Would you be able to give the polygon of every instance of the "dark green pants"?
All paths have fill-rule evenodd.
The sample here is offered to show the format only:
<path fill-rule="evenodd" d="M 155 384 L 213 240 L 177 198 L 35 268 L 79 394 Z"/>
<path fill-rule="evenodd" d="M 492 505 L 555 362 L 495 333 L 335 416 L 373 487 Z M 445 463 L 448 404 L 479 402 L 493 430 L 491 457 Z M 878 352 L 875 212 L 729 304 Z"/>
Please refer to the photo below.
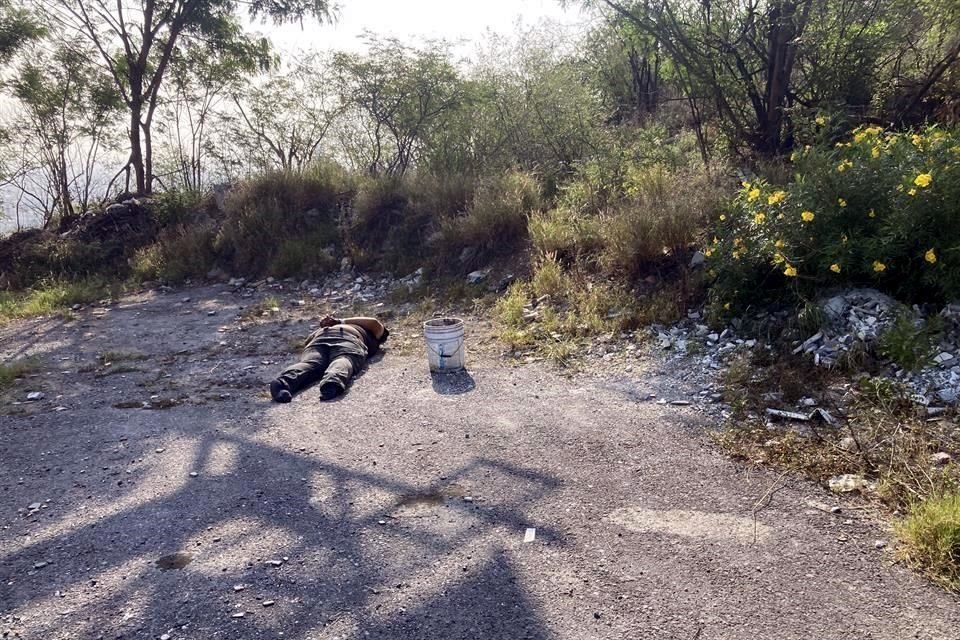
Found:
<path fill-rule="evenodd" d="M 320 387 L 329 382 L 336 383 L 342 392 L 350 380 L 363 366 L 364 360 L 361 356 L 335 346 L 321 344 L 309 347 L 302 352 L 300 361 L 287 368 L 277 379 L 293 394 L 320 381 Z"/>

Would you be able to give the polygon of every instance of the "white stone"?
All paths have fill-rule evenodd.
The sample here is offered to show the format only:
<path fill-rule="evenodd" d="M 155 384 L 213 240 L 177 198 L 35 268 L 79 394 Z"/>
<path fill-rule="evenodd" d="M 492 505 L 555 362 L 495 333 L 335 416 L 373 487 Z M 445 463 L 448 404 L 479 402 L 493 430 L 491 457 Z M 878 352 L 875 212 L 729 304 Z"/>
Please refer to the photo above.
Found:
<path fill-rule="evenodd" d="M 940 466 L 948 464 L 952 461 L 952 457 L 949 453 L 943 452 L 937 452 L 931 456 L 931 461 L 936 465 Z"/>

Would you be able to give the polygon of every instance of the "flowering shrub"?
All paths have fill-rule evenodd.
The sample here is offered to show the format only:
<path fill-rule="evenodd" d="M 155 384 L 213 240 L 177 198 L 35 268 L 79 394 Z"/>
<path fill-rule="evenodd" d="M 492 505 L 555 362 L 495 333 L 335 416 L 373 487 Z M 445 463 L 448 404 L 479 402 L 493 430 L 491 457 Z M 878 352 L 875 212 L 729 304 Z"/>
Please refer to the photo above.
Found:
<path fill-rule="evenodd" d="M 960 300 L 960 134 L 934 128 L 918 133 L 890 133 L 876 126 L 856 129 L 850 139 L 829 147 L 808 147 L 793 154 L 795 177 L 787 186 L 775 186 L 762 181 L 744 185 L 714 225 L 712 242 L 705 249 L 714 281 L 713 300 L 722 307 L 742 306 L 763 291 L 774 293 L 786 290 L 802 296 L 817 288 L 836 285 L 869 284 L 908 300 Z"/>

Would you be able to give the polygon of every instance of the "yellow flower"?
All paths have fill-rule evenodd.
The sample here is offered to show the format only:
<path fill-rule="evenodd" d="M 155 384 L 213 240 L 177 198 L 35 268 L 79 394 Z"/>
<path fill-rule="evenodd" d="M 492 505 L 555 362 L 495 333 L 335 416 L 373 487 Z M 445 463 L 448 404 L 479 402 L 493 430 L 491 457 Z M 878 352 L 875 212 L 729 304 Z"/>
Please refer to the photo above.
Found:
<path fill-rule="evenodd" d="M 878 136 L 883 132 L 883 128 L 879 126 L 872 126 L 865 129 L 865 133 L 872 136 Z"/>
<path fill-rule="evenodd" d="M 780 239 L 778 239 L 774 244 L 774 246 L 778 249 L 782 249 L 785 245 L 784 241 Z"/>
<path fill-rule="evenodd" d="M 880 147 L 875 145 L 872 149 L 871 152 L 871 157 L 875 159 L 879 158 L 881 154 L 881 152 Z"/>
<path fill-rule="evenodd" d="M 766 219 L 766 214 L 763 212 L 758 212 L 754 217 L 754 223 L 758 225 L 762 224 Z"/>
<path fill-rule="evenodd" d="M 740 238 L 734 238 L 734 247 L 738 247 L 741 246 L 742 242 L 742 239 Z"/>
<path fill-rule="evenodd" d="M 716 245 L 719 243 L 719 239 L 715 236 L 713 239 L 713 240 L 712 244 Z"/>
<path fill-rule="evenodd" d="M 842 198 L 838 198 L 838 205 L 842 208 L 846 208 L 847 204 L 846 200 Z"/>
<path fill-rule="evenodd" d="M 931 184 L 932 180 L 932 175 L 929 173 L 918 174 L 914 181 L 915 185 L 923 188 L 927 187 Z"/>
<path fill-rule="evenodd" d="M 784 270 L 784 275 L 788 277 L 797 277 L 798 273 L 797 269 L 793 266 L 788 264 Z"/>
<path fill-rule="evenodd" d="M 916 188 L 910 188 L 907 193 L 911 196 L 915 196 L 917 192 Z"/>
<path fill-rule="evenodd" d="M 852 167 L 853 165 L 852 161 L 846 159 L 841 161 L 837 168 L 837 172 L 842 173 L 847 169 Z"/>
<path fill-rule="evenodd" d="M 824 126 L 827 122 L 827 118 L 826 117 L 822 115 L 818 115 L 815 119 L 816 124 L 820 126 Z"/>
<path fill-rule="evenodd" d="M 725 214 L 721 214 L 719 217 L 720 222 L 721 221 L 725 221 L 726 219 L 726 218 Z"/>
<path fill-rule="evenodd" d="M 873 271 L 879 273 L 883 272 L 887 268 L 885 264 L 879 261 L 874 261 L 872 267 L 873 265 Z"/>
<path fill-rule="evenodd" d="M 729 302 L 723 305 L 724 310 L 729 310 L 731 306 Z"/>
<path fill-rule="evenodd" d="M 775 192 L 768 197 L 768 204 L 773 205 L 777 204 L 783 201 L 786 197 L 786 193 L 783 190 Z"/>
<path fill-rule="evenodd" d="M 748 193 L 748 201 L 753 201 L 757 199 L 761 193 L 759 188 L 752 188 Z"/>
<path fill-rule="evenodd" d="M 704 256 L 707 257 L 711 257 L 713 253 L 713 249 L 709 248 L 708 248 L 703 251 Z"/>
<path fill-rule="evenodd" d="M 801 218 L 803 221 L 808 223 L 813 221 L 815 218 L 815 214 L 811 211 L 806 210 L 801 213 Z"/>
<path fill-rule="evenodd" d="M 839 264 L 835 263 L 830 266 L 830 270 L 835 273 L 839 274 L 841 272 L 841 268 Z"/>
<path fill-rule="evenodd" d="M 932 264 L 936 263 L 938 259 L 936 254 L 933 248 L 930 248 L 925 254 L 925 259 L 928 263 Z"/>
<path fill-rule="evenodd" d="M 867 134 L 865 131 L 858 131 L 854 136 L 854 142 L 858 143 L 861 142 L 866 138 Z"/>
<path fill-rule="evenodd" d="M 922 136 L 921 136 L 917 134 L 913 134 L 911 137 L 911 141 L 914 146 L 920 147 L 922 144 L 923 140 Z"/>
<path fill-rule="evenodd" d="M 779 264 L 786 263 L 787 261 L 786 257 L 781 254 L 780 252 L 776 252 L 772 259 L 774 264 Z"/>
<path fill-rule="evenodd" d="M 873 218 L 877 217 L 876 216 L 876 213 L 874 209 L 871 208 L 868 213 L 868 217 Z"/>

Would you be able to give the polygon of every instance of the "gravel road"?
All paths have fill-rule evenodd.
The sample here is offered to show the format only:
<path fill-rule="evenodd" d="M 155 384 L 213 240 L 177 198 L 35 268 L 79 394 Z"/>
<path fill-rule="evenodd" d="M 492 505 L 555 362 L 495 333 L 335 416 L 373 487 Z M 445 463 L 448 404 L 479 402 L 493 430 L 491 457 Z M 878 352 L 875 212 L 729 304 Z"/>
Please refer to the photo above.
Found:
<path fill-rule="evenodd" d="M 471 360 L 468 374 L 431 378 L 413 328 L 399 328 L 389 349 L 338 402 L 324 403 L 310 390 L 287 405 L 271 405 L 263 386 L 291 356 L 289 338 L 306 334 L 310 325 L 291 312 L 241 327 L 235 318 L 247 301 L 213 287 L 127 298 L 117 305 L 81 309 L 76 320 L 38 319 L 0 328 L 0 359 L 38 357 L 38 371 L 3 392 L 0 426 L 0 638 L 325 639 L 651 639 L 703 640 L 960 639 L 960 602 L 893 561 L 891 536 L 865 511 L 807 482 L 730 462 L 711 447 L 696 409 L 637 401 L 671 386 L 639 364 L 630 380 L 588 375 L 569 377 L 541 364 L 517 366 L 483 352 Z M 473 342 L 484 337 L 474 323 Z"/>

